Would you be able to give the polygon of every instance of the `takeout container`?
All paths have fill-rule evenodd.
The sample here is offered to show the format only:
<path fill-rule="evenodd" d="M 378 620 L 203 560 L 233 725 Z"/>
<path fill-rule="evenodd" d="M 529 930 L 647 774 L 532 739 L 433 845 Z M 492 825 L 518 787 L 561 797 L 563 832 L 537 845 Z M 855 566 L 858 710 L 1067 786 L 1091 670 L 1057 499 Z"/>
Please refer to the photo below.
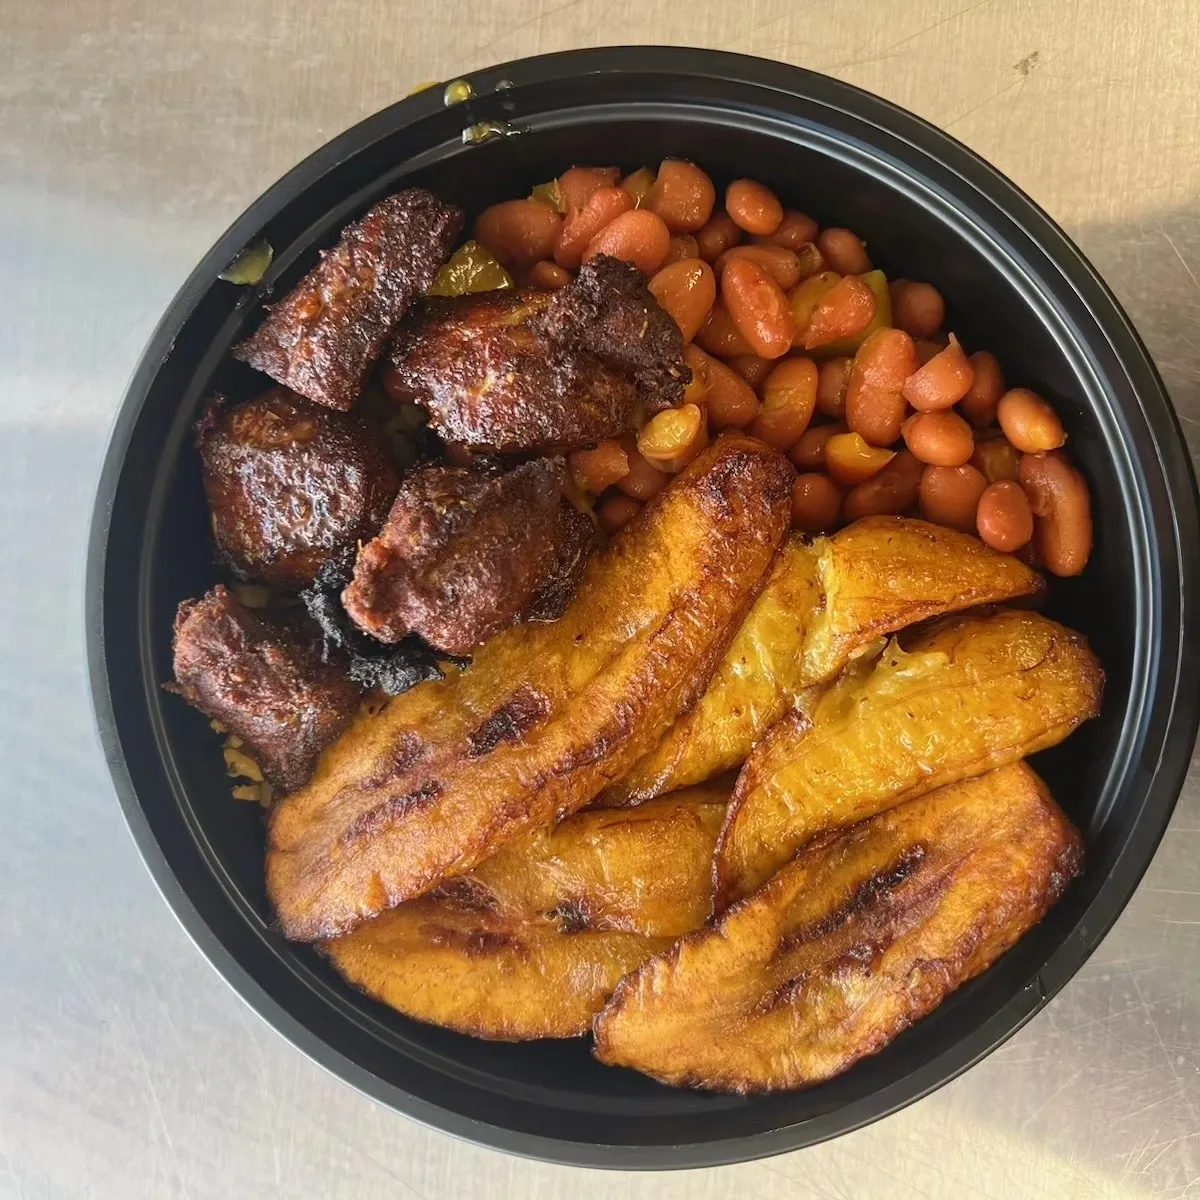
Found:
<path fill-rule="evenodd" d="M 448 105 L 441 85 L 396 104 L 334 139 L 259 198 L 199 264 L 165 314 L 136 371 L 117 420 L 96 500 L 88 565 L 89 666 L 99 729 L 118 794 L 139 849 L 173 911 L 220 974 L 277 1031 L 345 1081 L 419 1121 L 504 1150 L 561 1162 L 615 1167 L 692 1167 L 762 1157 L 829 1138 L 889 1113 L 948 1081 L 1020 1028 L 1082 965 L 1129 900 L 1162 835 L 1185 774 L 1200 714 L 1200 540 L 1195 483 L 1177 422 L 1145 349 L 1107 288 L 1061 231 L 1018 189 L 953 139 L 884 101 L 819 75 L 761 59 L 677 48 L 608 48 L 527 59 L 466 76 L 473 99 Z M 723 183 L 746 174 L 770 184 L 786 202 L 858 231 L 888 275 L 930 279 L 948 299 L 950 326 L 967 346 L 995 351 L 1010 379 L 1049 396 L 1069 429 L 1069 450 L 1089 479 L 1096 513 L 1096 552 L 1082 579 L 1052 581 L 1050 613 L 1088 636 L 1109 677 L 1102 716 L 1034 762 L 1087 837 L 1088 869 L 1046 919 L 996 964 L 876 1056 L 811 1091 L 745 1098 L 676 1090 L 594 1062 L 585 1039 L 515 1045 L 483 1042 L 413 1022 L 351 990 L 311 950 L 274 934 L 262 879 L 262 810 L 231 799 L 217 740 L 204 718 L 158 686 L 171 675 L 170 634 L 175 605 L 217 581 L 191 428 L 204 397 L 216 387 L 239 399 L 268 384 L 226 353 L 259 319 L 263 298 L 287 290 L 349 219 L 392 190 L 419 183 L 475 212 L 579 163 L 653 165 L 666 156 L 694 158 Z M 240 286 L 217 279 L 240 249 L 264 237 L 276 256 L 261 285 Z"/>

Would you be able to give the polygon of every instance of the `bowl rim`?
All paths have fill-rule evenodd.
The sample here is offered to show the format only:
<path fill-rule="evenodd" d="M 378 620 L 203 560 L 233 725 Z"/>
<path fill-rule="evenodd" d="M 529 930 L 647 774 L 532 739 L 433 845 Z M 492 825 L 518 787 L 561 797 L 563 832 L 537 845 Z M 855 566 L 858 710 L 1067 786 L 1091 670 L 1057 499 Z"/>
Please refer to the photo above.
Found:
<path fill-rule="evenodd" d="M 718 1141 L 663 1145 L 606 1145 L 527 1133 L 467 1116 L 403 1090 L 336 1049 L 291 1013 L 246 970 L 200 914 L 152 830 L 124 755 L 109 681 L 103 596 L 112 513 L 130 442 L 154 381 L 181 330 L 218 273 L 287 202 L 343 159 L 442 108 L 441 85 L 404 98 L 350 127 L 300 162 L 250 204 L 198 263 L 160 318 L 133 373 L 113 423 L 96 491 L 87 550 L 84 612 L 87 665 L 96 731 L 128 828 L 156 887 L 193 943 L 244 1003 L 309 1058 L 352 1087 L 423 1125 L 495 1149 L 558 1164 L 619 1168 L 689 1168 L 747 1161 L 797 1149 L 864 1126 L 925 1096 L 978 1062 L 1024 1025 L 1080 968 L 1126 906 L 1166 829 L 1187 772 L 1200 715 L 1200 694 L 1181 685 L 1200 665 L 1200 615 L 1200 507 L 1189 452 L 1171 402 L 1148 352 L 1112 292 L 1058 225 L 1009 179 L 956 139 L 896 105 L 839 80 L 774 60 L 720 51 L 664 46 L 610 46 L 520 59 L 462 75 L 480 97 L 504 87 L 546 83 L 586 74 L 660 74 L 717 79 L 766 89 L 841 110 L 908 142 L 985 193 L 1054 262 L 1102 326 L 1136 393 L 1155 440 L 1159 469 L 1175 502 L 1173 540 L 1179 555 L 1180 646 L 1166 727 L 1172 732 L 1145 790 L 1141 811 L 1111 876 L 1101 886 L 1082 921 L 1053 952 L 1030 983 L 983 1024 L 900 1079 L 843 1107 L 789 1125 Z"/>

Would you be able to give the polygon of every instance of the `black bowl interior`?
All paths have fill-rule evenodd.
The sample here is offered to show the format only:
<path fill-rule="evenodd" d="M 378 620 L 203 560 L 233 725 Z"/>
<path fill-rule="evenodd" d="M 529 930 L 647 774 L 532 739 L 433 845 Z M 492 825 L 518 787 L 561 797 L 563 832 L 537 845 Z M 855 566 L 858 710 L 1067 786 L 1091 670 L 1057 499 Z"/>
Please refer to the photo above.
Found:
<path fill-rule="evenodd" d="M 281 1031 L 353 1084 L 427 1122 L 503 1148 L 560 1160 L 610 1165 L 698 1165 L 778 1152 L 841 1132 L 914 1099 L 972 1062 L 1018 1026 L 1075 971 L 1123 906 L 1156 846 L 1177 792 L 1195 728 L 1196 698 L 1178 695 L 1181 674 L 1200 665 L 1183 643 L 1184 610 L 1196 597 L 1194 484 L 1157 377 L 1114 302 L 1059 231 L 1017 191 L 954 142 L 878 100 L 821 77 L 757 60 L 689 51 L 611 50 L 530 60 L 471 77 L 479 99 L 447 109 L 437 88 L 369 119 L 295 170 L 240 219 L 188 282 L 146 353 L 117 430 L 98 506 L 90 586 L 93 669 L 103 739 L 136 836 L 170 902 L 218 969 Z M 997 353 L 1009 378 L 1050 396 L 1069 428 L 1071 451 L 1089 478 L 1098 517 L 1095 557 L 1082 580 L 1055 582 L 1049 612 L 1088 635 L 1109 676 L 1103 715 L 1035 763 L 1088 838 L 1088 871 L 1053 913 L 1000 962 L 879 1054 L 835 1081 L 803 1093 L 744 1099 L 673 1090 L 593 1062 L 586 1041 L 509 1045 L 477 1041 L 409 1021 L 346 987 L 309 948 L 288 944 L 272 931 L 263 888 L 261 811 L 231 800 L 217 741 L 204 719 L 158 687 L 170 674 L 170 627 L 176 604 L 217 581 L 190 427 L 206 394 L 252 395 L 266 381 L 228 358 L 227 348 L 256 323 L 263 298 L 294 283 L 349 218 L 397 187 L 419 183 L 475 212 L 579 163 L 654 164 L 667 155 L 697 160 L 721 183 L 746 174 L 769 183 L 787 203 L 864 234 L 874 261 L 891 275 L 932 280 L 949 301 L 949 325 L 968 347 Z M 262 235 L 277 257 L 262 286 L 240 289 L 215 277 L 239 247 Z M 509 120 L 517 135 L 464 145 L 462 128 L 480 119 Z"/>

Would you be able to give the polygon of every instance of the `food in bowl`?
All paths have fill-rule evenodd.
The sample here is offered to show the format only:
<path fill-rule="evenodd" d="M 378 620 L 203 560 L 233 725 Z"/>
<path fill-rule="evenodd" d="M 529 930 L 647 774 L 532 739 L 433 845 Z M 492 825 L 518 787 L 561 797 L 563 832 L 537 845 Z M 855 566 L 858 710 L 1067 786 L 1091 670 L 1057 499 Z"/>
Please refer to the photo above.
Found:
<path fill-rule="evenodd" d="M 176 642 L 178 686 L 285 792 L 267 814 L 266 886 L 283 934 L 316 944 L 348 981 L 410 1016 L 479 1036 L 512 1039 L 597 1034 L 597 1056 L 670 1082 L 745 1092 L 813 1084 L 875 1051 L 1004 951 L 1055 902 L 1082 865 L 1081 839 L 1023 758 L 1059 742 L 1098 711 L 1104 674 L 1081 637 L 1033 610 L 1050 574 L 1081 573 L 1091 547 L 1090 502 L 1053 409 L 1032 391 L 1005 388 L 998 362 L 943 333 L 946 305 L 931 284 L 885 279 L 854 232 L 819 226 L 750 179 L 718 189 L 698 165 L 668 160 L 658 171 L 579 167 L 478 215 L 471 240 L 450 254 L 462 214 L 416 188 L 384 201 L 355 225 L 237 353 L 304 397 L 390 441 L 396 460 L 378 473 L 337 460 L 353 488 L 293 487 L 307 443 L 284 421 L 270 489 L 240 491 L 291 511 L 263 513 L 240 554 L 213 507 L 222 559 L 238 577 L 272 585 L 255 625 L 228 591 L 218 597 L 231 627 L 308 630 L 325 654 L 287 660 L 343 675 L 363 704 L 305 733 L 304 754 L 280 767 L 286 714 L 264 736 L 257 680 L 276 664 L 279 637 L 224 638 L 215 657 L 238 686 L 205 690 L 186 638 Z M 219 414 L 233 423 L 262 399 Z M 314 686 L 291 670 L 295 696 Z"/>

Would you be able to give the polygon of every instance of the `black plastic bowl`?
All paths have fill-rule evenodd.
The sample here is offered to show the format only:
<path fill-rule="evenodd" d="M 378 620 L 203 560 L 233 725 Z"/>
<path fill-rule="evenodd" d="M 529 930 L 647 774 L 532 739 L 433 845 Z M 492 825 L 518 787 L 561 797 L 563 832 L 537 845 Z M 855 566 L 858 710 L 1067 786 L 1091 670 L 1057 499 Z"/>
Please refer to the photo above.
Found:
<path fill-rule="evenodd" d="M 243 998 L 286 1037 L 347 1082 L 424 1123 L 503 1149 L 556 1161 L 619 1167 L 703 1166 L 765 1156 L 829 1138 L 891 1112 L 954 1077 L 1020 1027 L 1080 967 L 1128 901 L 1164 831 L 1186 769 L 1197 726 L 1200 668 L 1197 500 L 1186 449 L 1160 381 L 1140 341 L 1106 287 L 1060 230 L 1015 187 L 951 138 L 883 101 L 827 78 L 765 60 L 683 49 L 616 48 L 533 58 L 468 76 L 477 99 L 448 109 L 440 87 L 405 100 L 343 134 L 287 175 L 241 217 L 188 279 L 156 331 L 128 390 L 104 468 L 91 539 L 88 588 L 91 679 L 104 747 L 133 836 L 167 900 L 203 952 Z M 228 359 L 228 347 L 259 319 L 264 294 L 293 284 L 348 220 L 388 192 L 418 182 L 474 212 L 578 163 L 654 164 L 666 156 L 694 158 L 723 182 L 749 174 L 818 218 L 859 230 L 888 274 L 932 280 L 948 299 L 951 326 L 967 346 L 993 349 L 1011 379 L 1052 396 L 1093 492 L 1098 540 L 1083 579 L 1054 583 L 1050 612 L 1088 635 L 1109 676 L 1103 715 L 1036 763 L 1088 839 L 1088 870 L 1046 920 L 990 969 L 875 1057 L 812 1091 L 744 1099 L 671 1089 L 592 1061 L 586 1040 L 515 1045 L 481 1042 L 412 1022 L 347 988 L 308 947 L 289 944 L 272 931 L 263 889 L 260 809 L 231 801 L 217 743 L 205 720 L 158 686 L 170 676 L 170 627 L 176 604 L 215 582 L 191 426 L 203 397 L 215 387 L 242 397 L 266 382 Z M 276 255 L 261 287 L 237 287 L 216 277 L 243 246 L 265 236 Z M 508 123 L 514 134 L 464 143 L 463 128 L 483 120 Z"/>

